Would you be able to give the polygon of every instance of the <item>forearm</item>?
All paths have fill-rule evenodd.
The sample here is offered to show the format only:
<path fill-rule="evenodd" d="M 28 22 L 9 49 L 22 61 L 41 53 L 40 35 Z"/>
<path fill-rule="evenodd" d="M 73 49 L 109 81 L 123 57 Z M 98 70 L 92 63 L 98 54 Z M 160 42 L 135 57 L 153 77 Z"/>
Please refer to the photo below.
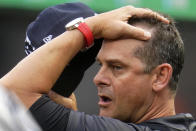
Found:
<path fill-rule="evenodd" d="M 48 92 L 57 79 L 60 74 L 64 68 L 71 59 L 82 47 L 84 43 L 84 38 L 82 34 L 77 30 L 73 30 L 73 31 L 66 32 L 61 35 L 47 44 L 41 47 L 17 64 L 17 66 L 11 70 L 8 74 L 1 78 L 0 82 L 1 84 L 17 93 L 23 92 L 40 93 L 48 93 Z M 19 96 L 23 101 L 23 96 L 19 94 Z"/>
<path fill-rule="evenodd" d="M 14 91 L 19 97 L 27 107 L 31 106 L 37 99 L 42 93 L 46 93 L 50 90 L 64 68 L 78 51 L 83 47 L 85 41 L 84 37 L 81 32 L 76 29 L 76 30 L 69 31 L 64 33 L 38 49 L 31 54 L 27 57 L 22 60 L 18 65 L 0 80 L 0 84 Z M 143 9 L 135 8 L 131 6 L 127 6 L 113 11 L 101 14 L 96 16 L 90 17 L 86 19 L 86 23 L 90 28 L 93 34 L 94 38 L 116 39 L 125 38 L 135 38 L 143 40 L 147 40 L 150 39 L 150 33 L 141 29 L 127 24 L 128 20 L 133 16 L 137 15 L 139 17 L 155 17 L 159 19 L 168 23 L 168 20 L 159 15 L 148 10 Z"/>

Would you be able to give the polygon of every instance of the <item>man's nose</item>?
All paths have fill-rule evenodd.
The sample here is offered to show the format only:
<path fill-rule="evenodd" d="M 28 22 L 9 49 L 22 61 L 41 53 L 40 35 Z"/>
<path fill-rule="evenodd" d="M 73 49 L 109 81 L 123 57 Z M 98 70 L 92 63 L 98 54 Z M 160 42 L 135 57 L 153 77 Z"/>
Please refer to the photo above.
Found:
<path fill-rule="evenodd" d="M 93 80 L 96 86 L 99 87 L 103 87 L 111 85 L 110 84 L 109 72 L 105 69 L 101 67 L 100 69 L 94 78 L 94 80 Z"/>

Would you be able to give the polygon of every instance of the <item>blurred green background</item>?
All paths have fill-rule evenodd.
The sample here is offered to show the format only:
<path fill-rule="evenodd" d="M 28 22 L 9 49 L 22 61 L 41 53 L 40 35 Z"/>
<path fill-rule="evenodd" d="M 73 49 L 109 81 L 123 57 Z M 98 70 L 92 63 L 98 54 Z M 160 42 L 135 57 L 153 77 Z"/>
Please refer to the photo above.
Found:
<path fill-rule="evenodd" d="M 120 7 L 126 5 L 133 5 L 137 7 L 141 7 L 150 8 L 157 11 L 162 12 L 169 14 L 174 17 L 179 19 L 183 19 L 196 20 L 196 10 L 195 12 L 196 4 L 196 0 L 0 0 L 0 6 L 4 8 L 18 8 L 32 10 L 39 10 L 45 8 L 49 6 L 66 2 L 74 2 L 78 1 L 82 2 L 86 4 L 96 11 L 101 12 L 109 10 Z"/>
<path fill-rule="evenodd" d="M 184 69 L 183 69 L 179 84 L 179 87 L 176 99 L 176 109 L 177 113 L 182 112 L 191 112 L 196 118 L 196 94 L 195 96 L 196 88 L 196 81 L 195 77 L 196 71 L 196 30 L 196 0 L 81 0 L 79 1 L 85 3 L 88 5 L 98 13 L 99 13 L 116 8 L 126 5 L 133 5 L 137 7 L 141 7 L 148 8 L 164 13 L 168 14 L 175 18 L 176 22 L 176 25 L 180 32 L 182 37 L 185 44 L 185 53 L 186 55 Z M 0 38 L 1 42 L 0 47 L 0 78 L 4 75 L 18 63 L 22 59 L 26 56 L 24 52 L 24 44 L 26 29 L 28 25 L 34 20 L 41 10 L 49 6 L 69 2 L 77 2 L 80 0 L 0 0 Z M 98 114 L 98 106 L 97 104 L 98 100 L 96 88 L 92 81 L 93 81 L 93 78 L 98 70 L 98 67 L 95 63 L 86 73 L 83 79 L 75 93 L 77 98 L 79 110 L 85 112 L 89 114 Z"/>

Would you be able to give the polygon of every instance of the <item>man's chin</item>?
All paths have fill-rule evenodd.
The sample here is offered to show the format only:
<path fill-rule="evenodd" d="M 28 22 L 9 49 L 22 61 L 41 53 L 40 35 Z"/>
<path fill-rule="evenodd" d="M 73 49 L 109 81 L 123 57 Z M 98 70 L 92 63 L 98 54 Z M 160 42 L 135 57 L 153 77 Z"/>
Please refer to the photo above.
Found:
<path fill-rule="evenodd" d="M 99 116 L 110 117 L 112 117 L 111 111 L 107 111 L 106 109 L 100 109 L 99 112 Z"/>
<path fill-rule="evenodd" d="M 111 111 L 111 110 L 100 109 L 99 112 L 99 116 L 108 117 L 120 120 L 125 122 L 129 122 L 127 121 L 124 119 L 122 119 L 124 118 L 116 115 L 112 112 Z"/>

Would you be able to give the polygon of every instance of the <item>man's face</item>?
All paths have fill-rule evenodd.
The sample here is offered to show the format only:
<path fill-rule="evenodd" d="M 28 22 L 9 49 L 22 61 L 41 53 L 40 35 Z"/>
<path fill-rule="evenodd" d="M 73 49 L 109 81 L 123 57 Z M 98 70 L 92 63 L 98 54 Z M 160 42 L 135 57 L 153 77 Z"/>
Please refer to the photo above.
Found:
<path fill-rule="evenodd" d="M 134 56 L 134 52 L 138 47 L 142 47 L 145 42 L 133 39 L 123 39 L 121 40 L 114 40 L 116 41 L 105 40 L 97 56 L 97 60 L 101 66 L 99 71 L 95 77 L 94 81 L 98 89 L 98 95 L 100 99 L 98 103 L 100 108 L 100 116 L 106 116 L 119 119 L 123 121 L 130 122 L 137 122 L 147 111 L 152 103 L 153 97 L 151 74 L 144 73 L 145 64 L 140 61 L 139 59 Z"/>

